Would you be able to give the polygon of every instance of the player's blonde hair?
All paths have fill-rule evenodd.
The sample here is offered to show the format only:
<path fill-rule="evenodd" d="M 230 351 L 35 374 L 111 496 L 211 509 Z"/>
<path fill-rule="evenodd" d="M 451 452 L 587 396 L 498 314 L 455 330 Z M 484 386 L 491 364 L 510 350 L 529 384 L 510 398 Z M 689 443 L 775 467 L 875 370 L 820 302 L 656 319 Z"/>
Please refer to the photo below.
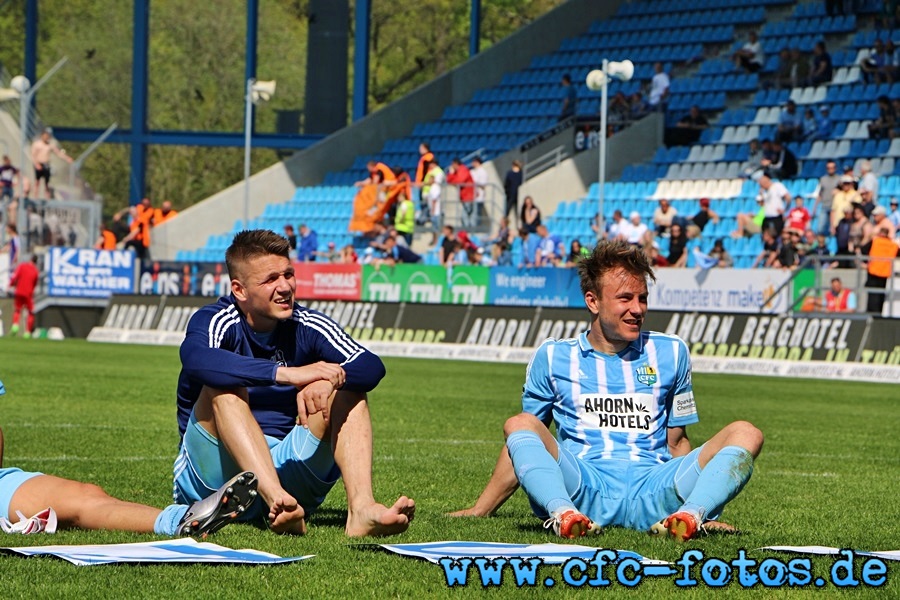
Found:
<path fill-rule="evenodd" d="M 232 279 L 239 279 L 239 266 L 256 257 L 274 255 L 289 258 L 290 244 L 286 238 L 270 230 L 257 229 L 241 231 L 234 236 L 232 243 L 226 251 L 226 264 L 229 275 Z"/>
<path fill-rule="evenodd" d="M 638 247 L 621 240 L 613 241 L 600 241 L 590 254 L 579 261 L 577 265 L 582 293 L 592 292 L 600 298 L 601 279 L 605 273 L 620 268 L 634 276 L 655 281 L 655 277 L 650 264 L 644 252 Z"/>

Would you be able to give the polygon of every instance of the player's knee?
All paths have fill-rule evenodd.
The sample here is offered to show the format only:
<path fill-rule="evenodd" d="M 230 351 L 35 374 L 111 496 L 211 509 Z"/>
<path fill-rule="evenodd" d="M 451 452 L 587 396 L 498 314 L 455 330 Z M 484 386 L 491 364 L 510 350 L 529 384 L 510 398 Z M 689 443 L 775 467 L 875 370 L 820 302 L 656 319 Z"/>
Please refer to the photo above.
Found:
<path fill-rule="evenodd" d="M 755 458 L 760 452 L 764 442 L 764 436 L 761 430 L 748 421 L 738 421 L 730 424 L 731 433 L 741 446 L 748 450 Z"/>
<path fill-rule="evenodd" d="M 504 425 L 504 435 L 507 437 L 517 431 L 531 430 L 532 431 L 538 431 L 538 426 L 543 427 L 543 424 L 533 415 L 526 413 L 522 413 L 509 418 Z"/>

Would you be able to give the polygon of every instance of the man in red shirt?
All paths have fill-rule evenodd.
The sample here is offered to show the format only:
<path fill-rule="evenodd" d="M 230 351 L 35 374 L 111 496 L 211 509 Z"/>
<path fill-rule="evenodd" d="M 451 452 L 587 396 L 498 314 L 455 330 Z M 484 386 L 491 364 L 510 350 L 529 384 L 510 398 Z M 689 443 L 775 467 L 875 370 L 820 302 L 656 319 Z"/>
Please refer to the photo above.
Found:
<path fill-rule="evenodd" d="M 474 225 L 473 219 L 475 191 L 473 178 L 468 167 L 461 162 L 459 158 L 454 158 L 451 163 L 446 179 L 447 183 L 458 187 L 459 197 L 463 210 L 462 225 L 467 228 Z"/>
<path fill-rule="evenodd" d="M 787 218 L 786 229 L 797 231 L 802 234 L 808 226 L 811 220 L 811 216 L 805 207 L 803 197 L 798 195 L 794 199 L 794 206 L 787 212 Z"/>
<path fill-rule="evenodd" d="M 16 268 L 10 280 L 10 287 L 15 287 L 14 298 L 13 324 L 11 330 L 11 335 L 17 335 L 19 328 L 19 321 L 22 308 L 26 308 L 28 312 L 24 337 L 30 337 L 34 329 L 34 293 L 39 277 L 39 272 L 36 265 L 37 257 L 33 255 L 31 261 L 23 261 Z"/>

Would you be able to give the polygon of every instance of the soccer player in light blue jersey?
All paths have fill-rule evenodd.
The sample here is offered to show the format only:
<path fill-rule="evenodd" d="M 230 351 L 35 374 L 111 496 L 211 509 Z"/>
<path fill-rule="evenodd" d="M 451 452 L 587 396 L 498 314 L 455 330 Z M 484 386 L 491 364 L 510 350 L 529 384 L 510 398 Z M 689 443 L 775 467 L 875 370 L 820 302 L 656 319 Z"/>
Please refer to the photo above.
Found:
<path fill-rule="evenodd" d="M 600 531 L 602 526 L 620 526 L 674 537 L 680 541 L 691 539 L 704 529 L 704 524 L 728 530 L 729 526 L 713 521 L 746 484 L 763 443 L 763 434 L 748 421 L 731 423 L 698 448 L 693 449 L 685 428 L 699 421 L 692 391 L 690 353 L 684 341 L 673 335 L 640 331 L 647 311 L 648 280 L 655 277 L 643 252 L 621 241 L 600 243 L 578 266 L 585 302 L 591 314 L 591 328 L 574 339 L 548 339 L 538 348 L 527 369 L 523 397 L 523 412 L 504 423 L 506 443 L 487 487 L 471 508 L 456 512 L 454 516 L 491 516 L 521 485 L 535 510 L 560 537 L 573 538 Z M 548 428 L 552 421 L 557 426 L 555 439 Z"/>

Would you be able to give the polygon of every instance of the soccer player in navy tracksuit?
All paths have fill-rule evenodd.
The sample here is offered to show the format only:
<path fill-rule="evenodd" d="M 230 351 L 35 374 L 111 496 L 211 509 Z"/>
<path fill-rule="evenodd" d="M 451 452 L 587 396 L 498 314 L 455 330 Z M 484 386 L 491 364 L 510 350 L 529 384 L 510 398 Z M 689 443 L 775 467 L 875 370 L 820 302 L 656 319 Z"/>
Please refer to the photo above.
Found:
<path fill-rule="evenodd" d="M 404 531 L 415 513 L 414 501 L 402 495 L 390 508 L 375 501 L 372 490 L 372 433 L 366 395 L 386 374 L 381 359 L 358 344 L 329 317 L 294 303 L 295 283 L 287 239 L 265 229 L 237 233 L 225 256 L 233 294 L 199 310 L 190 320 L 181 350 L 182 369 L 178 384 L 178 418 L 182 442 L 174 469 L 176 501 L 186 502 L 203 497 L 235 473 L 246 470 L 256 474 L 261 502 L 246 517 L 263 516 L 277 533 L 305 533 L 305 518 L 319 506 L 338 478 L 343 477 L 348 501 L 347 536 L 388 535 Z"/>

